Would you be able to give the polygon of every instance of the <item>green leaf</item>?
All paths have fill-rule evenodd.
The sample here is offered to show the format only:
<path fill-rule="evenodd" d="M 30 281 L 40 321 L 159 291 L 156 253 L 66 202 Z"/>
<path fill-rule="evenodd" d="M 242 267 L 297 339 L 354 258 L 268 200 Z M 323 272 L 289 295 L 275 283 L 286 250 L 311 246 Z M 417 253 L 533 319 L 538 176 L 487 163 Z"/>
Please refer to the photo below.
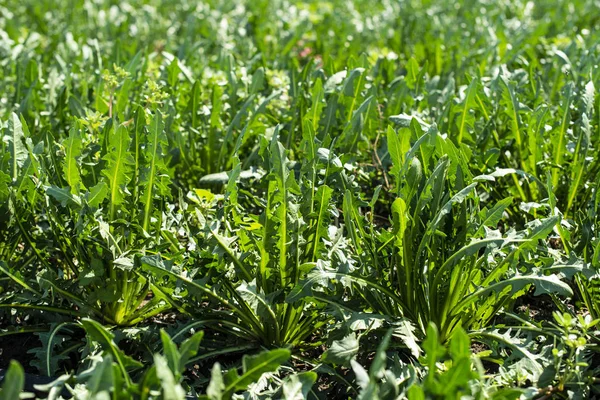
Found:
<path fill-rule="evenodd" d="M 25 138 L 22 122 L 16 113 L 12 113 L 8 121 L 8 125 L 6 133 L 3 138 L 3 142 L 7 143 L 11 162 L 10 174 L 13 182 L 17 180 L 19 168 L 23 167 L 28 157 L 28 152 L 24 142 Z"/>
<path fill-rule="evenodd" d="M 325 106 L 324 97 L 324 93 L 322 81 L 319 77 L 313 85 L 311 96 L 312 100 L 311 107 L 309 111 L 309 115 L 312 122 L 313 131 L 317 132 L 323 108 Z"/>
<path fill-rule="evenodd" d="M 63 143 L 65 150 L 65 157 L 62 164 L 64 177 L 73 195 L 78 195 L 82 184 L 79 169 L 79 157 L 81 156 L 82 148 L 82 140 L 79 131 L 76 127 L 72 127 L 67 138 Z"/>
<path fill-rule="evenodd" d="M 110 354 L 106 354 L 99 363 L 96 363 L 93 367 L 93 373 L 86 383 L 86 387 L 92 396 L 104 392 L 109 393 L 114 390 L 113 365 L 113 359 Z"/>
<path fill-rule="evenodd" d="M 165 358 L 159 354 L 154 354 L 154 362 L 156 369 L 156 374 L 161 384 L 163 397 L 162 395 L 162 400 L 185 400 L 186 392 L 176 380 Z"/>
<path fill-rule="evenodd" d="M 134 163 L 134 159 L 129 150 L 131 139 L 128 131 L 125 126 L 121 125 L 110 130 L 108 151 L 104 158 L 107 163 L 107 167 L 101 172 L 106 178 L 110 193 L 109 197 L 110 203 L 110 218 L 114 219 L 117 208 L 123 201 L 126 193 L 125 188 L 128 183 L 131 179 L 131 167 Z"/>
<path fill-rule="evenodd" d="M 519 113 L 520 111 L 520 105 L 514 92 L 514 88 L 505 75 L 500 76 L 500 81 L 502 84 L 502 101 L 505 108 L 505 112 L 509 118 L 511 130 L 517 146 L 517 151 L 521 151 L 523 141 L 521 131 L 521 125 L 522 125 Z"/>
<path fill-rule="evenodd" d="M 52 375 L 57 368 L 53 368 L 52 363 L 53 361 L 55 367 L 58 366 L 58 362 L 62 357 L 57 356 L 55 357 L 52 356 L 52 352 L 54 345 L 54 339 L 58 339 L 57 333 L 65 326 L 69 324 L 68 322 L 64 322 L 57 325 L 53 328 L 48 336 L 41 334 L 40 337 L 43 343 L 43 348 L 45 351 L 45 371 L 48 377 L 52 376 Z M 44 340 L 44 337 L 47 337 L 47 340 Z"/>
<path fill-rule="evenodd" d="M 121 116 L 125 112 L 127 105 L 131 104 L 129 97 L 129 93 L 134 83 L 131 78 L 126 78 L 123 82 L 121 86 L 118 90 L 116 94 L 116 103 L 115 110 L 117 115 Z"/>
<path fill-rule="evenodd" d="M 353 371 L 356 377 L 355 380 L 358 386 L 362 389 L 360 395 L 359 399 L 364 399 L 364 393 L 369 391 L 367 388 L 374 385 L 372 378 L 362 365 L 355 360 L 351 360 L 350 363 Z"/>
<path fill-rule="evenodd" d="M 398 329 L 389 329 L 384 337 L 379 344 L 375 355 L 369 369 L 369 376 L 373 379 L 379 379 L 383 377 L 386 364 L 387 356 L 386 352 L 388 348 L 393 334 Z"/>
<path fill-rule="evenodd" d="M 418 63 L 414 57 L 411 57 L 408 62 L 406 66 L 406 74 L 405 79 L 407 86 L 411 89 L 415 89 L 418 84 L 419 72 L 419 67 Z"/>
<path fill-rule="evenodd" d="M 104 182 L 100 182 L 92 187 L 89 191 L 86 197 L 86 201 L 89 206 L 94 208 L 98 208 L 107 196 L 108 194 L 108 185 Z"/>
<path fill-rule="evenodd" d="M 200 331 L 195 333 L 194 335 L 184 341 L 180 346 L 179 354 L 180 352 L 179 371 L 182 372 L 185 370 L 187 364 L 192 358 L 196 356 L 200 343 L 204 336 L 204 332 Z"/>
<path fill-rule="evenodd" d="M 441 222 L 443 217 L 451 211 L 453 206 L 457 204 L 461 204 L 467 197 L 477 187 L 477 183 L 472 183 L 461 190 L 457 193 L 449 200 L 443 205 L 436 216 L 434 220 L 428 228 L 429 231 L 432 232 L 438 227 Z"/>
<path fill-rule="evenodd" d="M 159 183 L 159 194 L 166 195 L 166 188 L 160 184 L 161 182 L 157 175 L 165 170 L 163 150 L 168 147 L 167 140 L 164 130 L 164 124 L 162 114 L 157 110 L 152 117 L 148 132 L 146 147 L 144 154 L 147 162 L 147 167 L 141 181 L 142 190 L 141 201 L 144 206 L 143 222 L 142 225 L 144 231 L 148 231 L 152 210 L 155 191 L 155 186 Z"/>
<path fill-rule="evenodd" d="M 359 341 L 354 331 L 342 339 L 333 341 L 331 347 L 325 351 L 320 359 L 324 362 L 341 365 L 348 366 L 350 365 L 350 360 L 354 359 L 358 353 L 359 349 Z"/>
<path fill-rule="evenodd" d="M 388 150 L 392 163 L 391 174 L 396 177 L 398 186 L 400 183 L 400 172 L 404 164 L 405 156 L 410 147 L 409 140 L 410 136 L 406 129 L 401 128 L 398 133 L 390 126 L 387 127 L 387 140 Z"/>
<path fill-rule="evenodd" d="M 585 172 L 585 168 L 588 151 L 588 147 L 590 142 L 592 131 L 590 122 L 586 113 L 581 115 L 581 132 L 578 137 L 571 168 L 571 174 L 569 182 L 569 191 L 567 199 L 567 205 L 565 211 L 565 215 L 567 215 L 571 209 L 578 194 L 580 194 L 579 190 L 580 183 Z"/>
<path fill-rule="evenodd" d="M 81 200 L 77 195 L 72 194 L 69 188 L 62 188 L 54 186 L 46 187 L 46 193 L 53 198 L 59 202 L 64 208 L 68 205 L 75 205 L 80 206 L 82 205 Z"/>
<path fill-rule="evenodd" d="M 556 216 L 552 216 L 537 221 L 536 225 L 531 229 L 527 237 L 529 241 L 535 244 L 535 241 L 540 240 L 546 239 L 548 235 L 552 232 L 554 228 L 560 221 L 560 217 Z"/>
<path fill-rule="evenodd" d="M 0 202 L 3 202 L 7 200 L 9 196 L 9 184 L 11 183 L 11 179 L 10 175 L 7 174 L 2 171 L 0 171 Z"/>
<path fill-rule="evenodd" d="M 342 133 L 342 141 L 346 144 L 345 150 L 350 152 L 355 151 L 359 138 L 365 138 L 364 131 L 365 125 L 364 123 L 368 118 L 369 113 L 373 110 L 373 104 L 376 98 L 372 95 L 365 99 L 355 111 L 349 116 L 348 121 Z"/>
<path fill-rule="evenodd" d="M 325 247 L 322 241 L 323 238 L 327 238 L 328 234 L 327 230 L 329 225 L 330 217 L 330 204 L 333 192 L 333 189 L 326 185 L 322 185 L 318 189 L 315 196 L 316 206 L 318 211 L 314 235 L 312 240 L 313 246 L 313 261 L 315 261 L 319 258 L 321 249 Z"/>
<path fill-rule="evenodd" d="M 277 225 L 277 250 L 279 254 L 278 266 L 281 285 L 284 286 L 288 285 L 290 277 L 294 277 L 296 274 L 288 270 L 288 241 L 289 231 L 288 227 L 289 193 L 292 191 L 298 191 L 294 178 L 287 166 L 287 160 L 286 151 L 282 144 L 277 140 L 280 128 L 280 126 L 277 126 L 273 135 L 270 146 L 270 160 L 272 164 L 272 170 L 270 176 L 273 180 L 274 185 L 270 184 L 268 203 L 266 213 L 266 219 L 265 224 L 273 225 Z M 261 273 L 264 278 L 264 265 L 261 265 Z"/>
<path fill-rule="evenodd" d="M 350 97 L 357 97 L 357 91 L 360 90 L 360 79 L 359 79 L 362 75 L 365 69 L 363 68 L 358 68 L 351 70 L 345 79 L 342 87 L 342 91 L 345 96 Z"/>
<path fill-rule="evenodd" d="M 164 329 L 160 329 L 160 336 L 162 343 L 163 347 L 164 359 L 166 359 L 168 366 L 171 370 L 173 374 L 178 374 L 181 372 L 179 368 L 180 362 L 181 357 L 177 346 L 171 339 Z"/>
<path fill-rule="evenodd" d="M 408 222 L 407 208 L 405 201 L 401 198 L 397 198 L 392 204 L 392 211 L 393 231 L 397 238 L 397 243 L 400 244 L 402 243 L 407 226 Z"/>
<path fill-rule="evenodd" d="M 561 115 L 560 124 L 552 138 L 554 159 L 553 160 L 554 164 L 556 167 L 552 169 L 552 187 L 555 191 L 558 186 L 561 172 L 558 167 L 562 166 L 563 158 L 567 150 L 565 146 L 568 140 L 567 136 L 570 120 L 570 112 L 573 93 L 573 82 L 568 82 L 564 89 L 564 93 L 562 97 L 562 104 L 560 110 Z"/>
<path fill-rule="evenodd" d="M 463 358 L 469 359 L 471 356 L 471 345 L 469 337 L 463 329 L 459 328 L 460 329 L 455 330 L 451 337 L 449 341 L 449 352 L 453 359 L 456 360 Z"/>
<path fill-rule="evenodd" d="M 191 101 L 190 102 L 190 108 L 192 120 L 191 121 L 191 125 L 193 128 L 197 128 L 197 116 L 201 99 L 201 91 L 200 84 L 199 80 L 196 80 L 193 85 L 191 90 L 190 97 Z"/>
<path fill-rule="evenodd" d="M 414 325 L 409 321 L 405 319 L 401 319 L 399 322 L 394 323 L 393 336 L 399 338 L 407 347 L 410 351 L 413 356 L 417 358 L 421 355 L 421 349 L 418 343 L 418 339 L 415 334 L 416 329 Z"/>
<path fill-rule="evenodd" d="M 493 207 L 482 212 L 482 221 L 480 226 L 477 232 L 479 234 L 483 233 L 484 227 L 496 228 L 497 225 L 503 215 L 505 210 L 512 204 L 513 199 L 512 197 L 508 197 L 497 202 Z"/>
<path fill-rule="evenodd" d="M 209 384 L 207 388 L 207 397 L 211 400 L 222 400 L 225 389 L 225 384 L 223 380 L 223 376 L 221 370 L 220 364 L 217 361 L 213 366 L 211 370 L 211 379 Z"/>
<path fill-rule="evenodd" d="M 283 363 L 287 362 L 291 355 L 290 349 L 274 349 L 276 350 L 266 351 L 254 356 L 245 355 L 242 361 L 242 375 L 238 375 L 237 370 L 233 369 L 229 371 L 224 378 L 225 388 L 223 392 L 223 399 L 229 399 L 237 390 L 245 390 L 251 384 L 259 380 L 262 375 L 267 372 L 275 372 Z"/>
<path fill-rule="evenodd" d="M 408 389 L 407 396 L 408 400 L 426 400 L 425 393 L 422 387 L 418 386 L 418 384 L 414 384 Z"/>
<path fill-rule="evenodd" d="M 252 276 L 250 268 L 237 256 L 234 250 L 231 245 L 236 238 L 229 238 L 221 235 L 214 231 L 211 231 L 212 235 L 216 240 L 217 244 L 223 251 L 231 260 L 238 269 L 243 275 L 248 282 L 252 281 Z"/>
<path fill-rule="evenodd" d="M 573 292 L 569 285 L 561 281 L 557 275 L 551 275 L 547 276 L 541 275 L 518 275 L 498 282 L 485 287 L 480 288 L 468 295 L 454 307 L 452 315 L 456 315 L 458 311 L 470 305 L 478 299 L 483 297 L 492 293 L 500 293 L 505 287 L 510 287 L 510 295 L 516 293 L 528 285 L 535 285 L 536 289 L 534 295 L 549 294 L 557 294 L 566 297 L 573 296 Z"/>
<path fill-rule="evenodd" d="M 179 66 L 179 62 L 177 58 L 175 57 L 174 56 L 168 67 L 166 68 L 167 72 L 167 79 L 168 85 L 172 88 L 174 88 L 179 80 L 179 73 L 181 72 L 181 68 Z"/>
<path fill-rule="evenodd" d="M 286 377 L 282 385 L 283 393 L 283 398 L 286 400 L 303 400 L 308 398 L 309 393 L 317 378 L 317 373 L 310 371 L 296 374 Z"/>
<path fill-rule="evenodd" d="M 25 380 L 24 370 L 18 362 L 11 360 L 8 370 L 4 378 L 4 382 L 2 386 L 2 390 L 0 392 L 0 400 L 14 400 L 19 399 L 19 397 L 24 388 Z"/>
<path fill-rule="evenodd" d="M 251 95 L 256 94 L 264 89 L 265 74 L 265 70 L 261 67 L 256 70 L 252 77 L 252 81 L 251 85 L 249 89 L 249 94 Z"/>
<path fill-rule="evenodd" d="M 144 365 L 128 356 L 118 348 L 114 341 L 114 335 L 105 328 L 99 323 L 90 319 L 85 318 L 80 321 L 87 334 L 93 341 L 97 341 L 104 351 L 111 355 L 118 364 L 122 374 L 127 383 L 131 384 L 130 378 L 127 372 L 127 368 L 139 368 Z"/>
<path fill-rule="evenodd" d="M 591 116 L 594 107 L 595 91 L 595 86 L 593 81 L 589 81 L 586 85 L 582 96 L 582 100 L 585 110 L 585 115 Z"/>
<path fill-rule="evenodd" d="M 458 136 L 457 140 L 458 144 L 462 143 L 463 136 L 468 133 L 467 128 L 472 128 L 474 121 L 470 113 L 471 108 L 476 106 L 474 101 L 477 88 L 478 82 L 477 78 L 473 78 L 470 83 L 467 89 L 463 103 L 461 109 L 459 118 L 457 122 L 458 126 Z"/>

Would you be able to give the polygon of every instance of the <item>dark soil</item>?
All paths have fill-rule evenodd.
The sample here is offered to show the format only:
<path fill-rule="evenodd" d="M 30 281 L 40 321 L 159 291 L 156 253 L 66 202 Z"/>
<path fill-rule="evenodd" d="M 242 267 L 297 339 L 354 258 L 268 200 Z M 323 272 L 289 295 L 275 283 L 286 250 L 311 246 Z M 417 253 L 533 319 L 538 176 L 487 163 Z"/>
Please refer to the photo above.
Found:
<path fill-rule="evenodd" d="M 547 295 L 533 296 L 533 289 L 530 293 L 517 299 L 515 306 L 515 311 L 529 317 L 534 321 L 539 322 L 543 322 L 554 321 L 553 312 L 557 310 L 555 303 L 550 296 Z M 572 308 L 572 304 L 565 303 L 566 308 Z"/>
<path fill-rule="evenodd" d="M 30 366 L 30 362 L 35 358 L 34 354 L 28 353 L 28 350 L 41 346 L 41 342 L 38 340 L 37 336 L 32 333 L 23 333 L 21 334 L 17 334 L 5 336 L 0 339 L 0 369 L 5 369 L 8 367 L 11 360 L 16 360 L 21 364 L 26 372 L 33 373 L 37 373 L 36 368 Z"/>

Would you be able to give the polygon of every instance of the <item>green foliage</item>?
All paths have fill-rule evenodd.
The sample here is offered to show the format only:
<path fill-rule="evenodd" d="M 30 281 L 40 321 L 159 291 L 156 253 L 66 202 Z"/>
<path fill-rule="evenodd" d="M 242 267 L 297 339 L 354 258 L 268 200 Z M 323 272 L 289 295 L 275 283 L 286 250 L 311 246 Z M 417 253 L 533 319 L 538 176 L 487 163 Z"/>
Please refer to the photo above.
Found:
<path fill-rule="evenodd" d="M 12 362 L 0 397 L 14 399 L 22 390 L 47 393 L 47 398 L 178 399 L 201 396 L 209 399 L 424 398 L 592 398 L 599 394 L 598 365 L 600 303 L 599 134 L 597 3 L 581 1 L 381 1 L 225 1 L 73 0 L 63 8 L 48 0 L 24 0 L 0 6 L 0 365 L 10 365 L 3 354 L 18 358 L 23 368 Z M 12 335 L 23 335 L 23 353 L 8 352 Z M 36 373 L 54 380 L 30 389 Z"/>
<path fill-rule="evenodd" d="M 4 382 L 0 391 L 0 399 L 5 400 L 17 399 L 20 395 L 23 390 L 25 381 L 24 372 L 22 367 L 19 363 L 15 361 L 11 361 L 9 368 L 4 378 Z"/>
<path fill-rule="evenodd" d="M 237 369 L 230 369 L 226 374 L 222 375 L 220 363 L 215 363 L 211 372 L 211 380 L 207 390 L 206 398 L 212 400 L 231 399 L 233 394 L 238 391 L 246 389 L 251 383 L 256 382 L 264 373 L 276 371 L 280 365 L 288 360 L 290 356 L 290 350 L 279 349 L 264 352 L 254 356 L 244 356 L 242 363 L 242 375 L 239 375 Z"/>

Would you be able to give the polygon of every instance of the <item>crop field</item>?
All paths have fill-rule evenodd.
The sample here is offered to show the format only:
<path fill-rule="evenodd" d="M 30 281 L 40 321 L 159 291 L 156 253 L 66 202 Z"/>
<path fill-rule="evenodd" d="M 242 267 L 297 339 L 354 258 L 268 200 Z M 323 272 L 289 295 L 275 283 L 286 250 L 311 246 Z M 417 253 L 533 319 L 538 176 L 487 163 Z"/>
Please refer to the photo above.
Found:
<path fill-rule="evenodd" d="M 586 0 L 200 0 L 0 0 L 0 400 L 35 399 L 115 400 L 394 399 L 600 399 L 600 97 L 600 3 Z"/>

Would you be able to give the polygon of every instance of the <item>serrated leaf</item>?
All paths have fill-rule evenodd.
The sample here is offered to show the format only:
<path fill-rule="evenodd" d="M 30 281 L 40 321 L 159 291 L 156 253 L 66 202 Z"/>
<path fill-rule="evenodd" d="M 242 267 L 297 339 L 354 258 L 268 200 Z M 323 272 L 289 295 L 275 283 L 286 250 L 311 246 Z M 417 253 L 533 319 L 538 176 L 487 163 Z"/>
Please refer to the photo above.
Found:
<path fill-rule="evenodd" d="M 162 400 L 185 400 L 186 393 L 180 384 L 176 381 L 175 377 L 169 367 L 165 357 L 159 354 L 154 354 L 154 364 L 156 368 L 156 375 L 160 382 L 162 389 Z"/>
<path fill-rule="evenodd" d="M 460 108 L 459 117 L 457 121 L 458 131 L 458 136 L 457 140 L 458 144 L 462 143 L 463 138 L 468 132 L 467 128 L 472 128 L 474 123 L 474 119 L 470 113 L 470 110 L 475 107 L 474 100 L 478 83 L 477 78 L 473 78 L 470 83 L 465 94 L 465 98 Z"/>
<path fill-rule="evenodd" d="M 97 363 L 93 366 L 93 370 L 91 376 L 86 383 L 86 388 L 92 396 L 103 392 L 109 393 L 114 389 L 113 366 L 113 359 L 110 354 L 106 354 L 99 363 Z"/>
<path fill-rule="evenodd" d="M 316 261 L 320 254 L 320 249 L 325 246 L 321 241 L 329 236 L 327 231 L 330 220 L 330 204 L 333 192 L 333 189 L 326 185 L 322 185 L 318 189 L 315 195 L 315 200 L 317 211 L 317 217 L 315 225 L 315 231 L 312 239 L 313 253 L 313 261 Z"/>
<path fill-rule="evenodd" d="M 3 202 L 7 200 L 9 195 L 9 184 L 11 183 L 11 179 L 10 175 L 7 174 L 2 171 L 0 171 L 0 202 Z"/>
<path fill-rule="evenodd" d="M 22 123 L 19 117 L 13 112 L 9 118 L 6 132 L 3 138 L 4 142 L 7 143 L 11 162 L 10 174 L 13 181 L 17 180 L 19 168 L 23 167 L 24 164 L 28 157 L 28 152 L 24 142 L 25 141 L 25 137 Z"/>
<path fill-rule="evenodd" d="M 89 206 L 95 208 L 99 207 L 100 205 L 108 195 L 108 185 L 104 182 L 100 182 L 92 187 L 89 191 L 86 197 L 86 201 Z"/>
<path fill-rule="evenodd" d="M 340 340 L 335 340 L 322 356 L 321 359 L 324 362 L 340 365 L 349 366 L 350 364 L 350 360 L 354 359 L 358 353 L 359 349 L 359 341 L 355 333 L 353 332 Z"/>
<path fill-rule="evenodd" d="M 210 400 L 223 400 L 223 394 L 225 390 L 225 386 L 221 369 L 220 365 L 217 361 L 213 366 L 211 370 L 211 378 L 206 392 L 207 396 Z"/>
<path fill-rule="evenodd" d="M 412 323 L 405 319 L 403 319 L 393 325 L 397 326 L 393 331 L 393 336 L 400 338 L 407 347 L 411 352 L 414 357 L 418 358 L 421 354 L 421 349 L 418 343 L 418 339 L 415 334 L 416 329 Z"/>
<path fill-rule="evenodd" d="M 592 80 L 586 84 L 582 98 L 583 103 L 585 108 L 585 114 L 590 115 L 591 115 L 594 106 L 595 90 L 595 86 Z"/>
<path fill-rule="evenodd" d="M 70 188 L 72 194 L 78 195 L 81 187 L 82 186 L 78 159 L 81 155 L 82 149 L 82 140 L 79 131 L 75 126 L 70 131 L 67 139 L 63 143 L 65 150 L 65 157 L 62 164 L 64 177 Z"/>
<path fill-rule="evenodd" d="M 501 94 L 502 98 L 502 103 L 504 106 L 504 110 L 509 119 L 509 124 L 517 147 L 517 151 L 520 151 L 523 142 L 522 138 L 521 127 L 522 125 L 520 115 L 520 104 L 517 99 L 513 86 L 505 75 L 500 76 L 500 81 L 503 85 Z"/>
<path fill-rule="evenodd" d="M 484 227 L 496 228 L 498 223 L 503 216 L 504 212 L 512 203 L 513 199 L 512 197 L 508 197 L 499 201 L 491 208 L 485 211 L 482 217 L 482 221 L 480 226 L 478 230 L 478 234 L 483 232 Z"/>
<path fill-rule="evenodd" d="M 284 363 L 290 358 L 291 354 L 290 350 L 286 349 L 274 349 L 276 350 L 266 351 L 254 356 L 244 356 L 242 363 L 242 375 L 240 376 L 235 369 L 230 370 L 224 377 L 225 388 L 223 392 L 223 398 L 228 399 L 238 390 L 244 390 L 252 383 L 258 381 L 263 374 L 267 372 L 274 372 Z"/>
<path fill-rule="evenodd" d="M 124 270 L 129 271 L 133 269 L 134 265 L 134 263 L 132 259 L 128 257 L 119 257 L 113 260 L 113 265 L 118 268 Z"/>
<path fill-rule="evenodd" d="M 317 373 L 310 371 L 292 375 L 287 377 L 284 381 L 282 386 L 284 398 L 286 400 L 303 400 L 308 398 L 308 395 L 317 378 Z"/>
<path fill-rule="evenodd" d="M 333 91 L 343 82 L 347 75 L 347 71 L 346 70 L 342 71 L 341 71 L 334 74 L 325 82 L 324 89 L 326 93 L 330 93 Z"/>
<path fill-rule="evenodd" d="M 128 379 L 127 368 L 139 368 L 143 366 L 141 363 L 128 356 L 121 350 L 117 346 L 114 341 L 114 335 L 99 323 L 91 319 L 83 318 L 81 323 L 89 337 L 100 345 L 104 351 L 111 355 L 115 361 L 119 364 L 125 378 Z"/>
<path fill-rule="evenodd" d="M 545 276 L 543 275 L 518 275 L 478 289 L 467 296 L 458 304 L 454 308 L 453 314 L 473 303 L 479 298 L 481 298 L 491 293 L 499 293 L 505 288 L 510 287 L 510 295 L 516 293 L 528 285 L 535 285 L 536 289 L 534 295 L 549 294 L 557 294 L 566 297 L 573 296 L 573 292 L 569 285 L 561 281 L 558 276 L 554 275 Z"/>
<path fill-rule="evenodd" d="M 153 208 L 153 200 L 156 193 L 166 195 L 165 189 L 162 185 L 158 175 L 163 173 L 164 170 L 163 149 L 167 148 L 167 139 L 164 130 L 164 121 L 161 113 L 157 110 L 152 117 L 148 132 L 146 147 L 144 152 L 147 164 L 147 166 L 140 182 L 143 189 L 140 199 L 144 206 L 144 210 L 142 227 L 147 232 Z"/>
<path fill-rule="evenodd" d="M 46 193 L 53 198 L 59 202 L 64 208 L 68 205 L 75 205 L 80 206 L 82 205 L 81 200 L 77 195 L 72 194 L 68 188 L 62 188 L 54 186 L 46 187 Z"/>
<path fill-rule="evenodd" d="M 102 175 L 106 177 L 109 189 L 110 211 L 110 217 L 114 218 L 116 212 L 116 208 L 123 202 L 125 193 L 125 186 L 131 181 L 131 167 L 134 163 L 134 159 L 129 150 L 131 139 L 128 131 L 125 126 L 121 125 L 110 130 L 108 151 L 104 158 L 107 163 L 107 167 L 102 171 Z"/>
<path fill-rule="evenodd" d="M 561 166 L 562 164 L 564 155 L 566 151 L 565 145 L 568 140 L 567 133 L 570 121 L 571 108 L 571 104 L 573 96 L 573 82 L 568 82 L 565 86 L 563 95 L 562 96 L 562 104 L 560 108 L 560 113 L 561 117 L 559 125 L 552 137 L 553 149 L 553 161 L 556 166 Z M 552 168 L 552 187 L 555 191 L 559 183 L 560 176 L 560 172 L 558 168 Z"/>
<path fill-rule="evenodd" d="M 402 135 L 402 140 L 399 134 L 390 126 L 388 126 L 387 131 L 387 142 L 388 150 L 392 163 L 391 174 L 396 177 L 397 180 L 400 180 L 400 172 L 402 167 L 404 163 L 405 154 L 407 153 L 409 145 L 408 138 L 406 134 Z"/>
<path fill-rule="evenodd" d="M 397 243 L 401 244 L 404 237 L 408 222 L 407 209 L 405 201 L 401 198 L 397 198 L 392 204 L 392 211 L 393 231 L 397 238 Z"/>

